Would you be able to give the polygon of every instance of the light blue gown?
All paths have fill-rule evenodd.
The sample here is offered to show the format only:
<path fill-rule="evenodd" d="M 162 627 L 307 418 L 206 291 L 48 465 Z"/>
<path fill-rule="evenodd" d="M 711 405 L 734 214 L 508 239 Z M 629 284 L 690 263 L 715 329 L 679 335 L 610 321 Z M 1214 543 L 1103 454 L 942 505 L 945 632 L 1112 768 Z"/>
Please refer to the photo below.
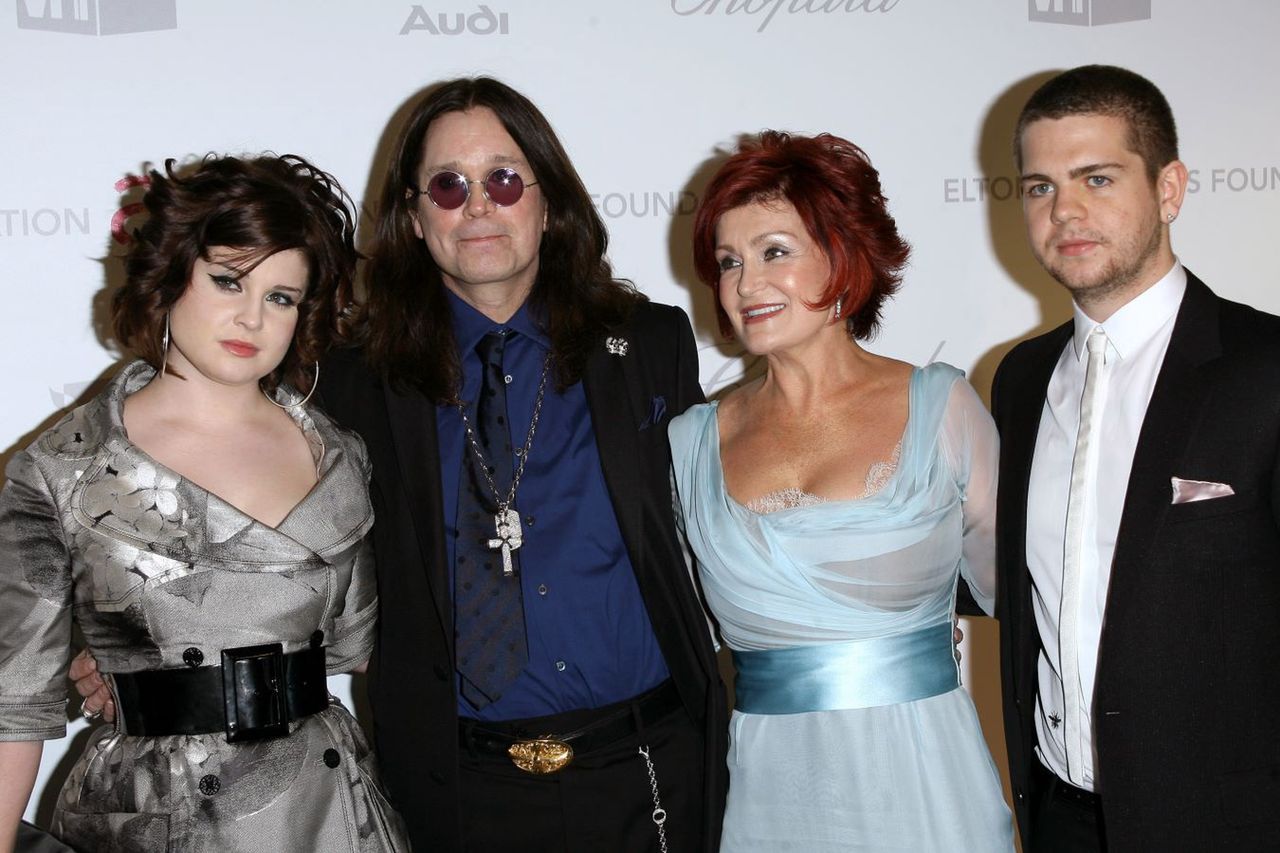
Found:
<path fill-rule="evenodd" d="M 721 853 L 823 853 L 827 851 L 1012 851 L 1012 820 L 971 700 L 960 684 L 951 636 L 956 574 L 962 575 L 988 614 L 994 597 L 994 506 L 998 445 L 992 420 L 959 371 L 943 363 L 912 371 L 908 417 L 896 470 L 879 490 L 860 500 L 835 500 L 759 514 L 734 501 L 724 487 L 715 403 L 695 406 L 669 425 L 675 477 L 684 523 L 707 600 L 738 669 L 728 761 L 731 777 Z"/>

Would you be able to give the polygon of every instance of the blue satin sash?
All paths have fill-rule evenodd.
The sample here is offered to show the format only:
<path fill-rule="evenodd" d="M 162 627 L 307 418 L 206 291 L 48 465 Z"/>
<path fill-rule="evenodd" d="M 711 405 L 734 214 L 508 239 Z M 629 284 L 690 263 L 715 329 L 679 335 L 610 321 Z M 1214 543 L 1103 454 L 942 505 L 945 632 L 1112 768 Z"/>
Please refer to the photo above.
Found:
<path fill-rule="evenodd" d="M 948 622 L 905 634 L 845 643 L 753 651 L 734 651 L 736 710 L 756 714 L 785 714 L 865 708 L 918 700 L 948 692 L 959 686 L 959 672 L 954 654 L 952 625 Z"/>

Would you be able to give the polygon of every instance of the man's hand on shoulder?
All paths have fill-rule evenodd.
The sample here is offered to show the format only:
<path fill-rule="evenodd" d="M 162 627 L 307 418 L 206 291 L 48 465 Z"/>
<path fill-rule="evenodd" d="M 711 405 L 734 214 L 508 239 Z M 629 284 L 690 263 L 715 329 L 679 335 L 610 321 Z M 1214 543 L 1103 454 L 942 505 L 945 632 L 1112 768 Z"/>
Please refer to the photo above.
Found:
<path fill-rule="evenodd" d="M 99 716 L 106 722 L 115 722 L 116 710 L 112 696 L 104 681 L 98 672 L 96 659 L 89 653 L 88 649 L 83 649 L 72 661 L 68 675 L 72 681 L 78 694 L 82 696 L 81 714 L 87 718 L 93 719 Z"/>

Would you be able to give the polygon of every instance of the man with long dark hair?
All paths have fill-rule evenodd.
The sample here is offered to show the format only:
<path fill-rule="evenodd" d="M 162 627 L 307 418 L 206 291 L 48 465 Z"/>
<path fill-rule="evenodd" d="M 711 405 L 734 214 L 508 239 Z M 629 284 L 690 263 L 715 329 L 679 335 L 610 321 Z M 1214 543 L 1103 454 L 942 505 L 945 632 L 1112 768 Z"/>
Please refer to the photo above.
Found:
<path fill-rule="evenodd" d="M 530 101 L 499 81 L 475 77 L 434 86 L 412 109 L 392 158 L 378 204 L 361 346 L 325 362 L 320 392 L 328 409 L 367 440 L 374 467 L 375 541 L 381 601 L 379 640 L 369 673 L 376 739 L 384 780 L 419 849 L 431 851 L 571 850 L 588 852 L 716 850 L 724 785 L 725 700 L 706 623 L 685 564 L 672 515 L 668 419 L 701 399 L 692 331 L 680 310 L 652 304 L 610 271 L 605 227 L 549 123 Z"/>

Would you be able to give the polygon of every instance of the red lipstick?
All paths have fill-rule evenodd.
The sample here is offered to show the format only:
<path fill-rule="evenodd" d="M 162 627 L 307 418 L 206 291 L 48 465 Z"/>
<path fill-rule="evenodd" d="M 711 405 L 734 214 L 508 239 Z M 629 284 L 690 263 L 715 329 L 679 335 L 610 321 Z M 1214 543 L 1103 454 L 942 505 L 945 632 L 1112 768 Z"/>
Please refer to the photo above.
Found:
<path fill-rule="evenodd" d="M 762 322 L 774 316 L 782 310 L 785 306 L 778 303 L 773 303 L 769 304 L 756 304 L 748 306 L 739 312 L 744 324 L 749 324 Z"/>
<path fill-rule="evenodd" d="M 223 348 L 235 356 L 243 358 L 248 358 L 255 355 L 259 352 L 259 348 L 254 345 L 244 341 L 238 340 L 224 340 L 219 342 Z"/>

